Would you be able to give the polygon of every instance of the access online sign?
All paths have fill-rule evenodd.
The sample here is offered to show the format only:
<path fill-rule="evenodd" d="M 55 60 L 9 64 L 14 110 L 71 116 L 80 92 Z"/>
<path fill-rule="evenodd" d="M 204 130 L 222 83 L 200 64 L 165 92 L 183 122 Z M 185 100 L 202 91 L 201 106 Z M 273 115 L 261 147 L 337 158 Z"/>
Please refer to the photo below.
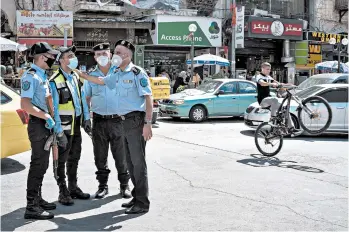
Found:
<path fill-rule="evenodd" d="M 217 47 L 222 47 L 222 33 L 221 20 L 216 18 L 196 17 L 190 17 L 190 18 L 182 16 L 159 16 L 157 20 L 157 41 L 159 45 L 179 45 L 190 46 L 192 43 L 192 38 L 190 34 L 189 27 L 190 24 L 194 24 L 198 27 L 194 35 L 194 46 Z"/>

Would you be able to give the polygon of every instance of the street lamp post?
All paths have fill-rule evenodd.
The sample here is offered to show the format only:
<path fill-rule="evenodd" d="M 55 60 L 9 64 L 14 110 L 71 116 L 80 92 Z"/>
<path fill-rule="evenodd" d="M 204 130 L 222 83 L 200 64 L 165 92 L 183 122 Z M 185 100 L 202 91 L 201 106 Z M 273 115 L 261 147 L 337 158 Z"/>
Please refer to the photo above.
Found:
<path fill-rule="evenodd" d="M 343 38 L 340 43 L 338 43 L 336 50 L 335 48 L 336 40 L 335 38 L 331 38 L 329 41 L 329 43 L 333 46 L 333 50 L 338 52 L 338 68 L 337 72 L 340 73 L 340 67 L 341 57 L 341 53 L 347 49 L 348 41 L 348 39 L 347 38 Z"/>
<path fill-rule="evenodd" d="M 188 28 L 191 34 L 191 62 L 191 74 L 190 81 L 192 80 L 193 76 L 194 59 L 194 33 L 196 32 L 197 28 L 198 27 L 194 24 L 190 24 Z"/>

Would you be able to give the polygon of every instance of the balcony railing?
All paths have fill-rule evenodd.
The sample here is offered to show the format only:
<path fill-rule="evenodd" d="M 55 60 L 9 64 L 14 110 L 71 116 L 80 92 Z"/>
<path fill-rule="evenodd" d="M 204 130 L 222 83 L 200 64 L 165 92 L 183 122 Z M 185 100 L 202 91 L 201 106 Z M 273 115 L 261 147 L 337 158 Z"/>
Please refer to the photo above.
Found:
<path fill-rule="evenodd" d="M 76 48 L 81 49 L 89 49 L 93 50 L 91 49 L 98 44 L 105 42 L 107 41 L 75 41 L 73 42 L 76 47 Z"/>
<path fill-rule="evenodd" d="M 97 0 L 78 0 L 76 2 L 74 10 L 75 10 L 75 13 L 97 12 L 102 12 L 118 14 L 122 14 L 125 10 L 123 4 L 123 2 L 119 0 L 114 0 L 106 1 L 108 0 L 101 1 L 103 4 L 101 7 L 96 1 Z M 106 4 L 104 5 L 104 3 L 108 3 Z"/>

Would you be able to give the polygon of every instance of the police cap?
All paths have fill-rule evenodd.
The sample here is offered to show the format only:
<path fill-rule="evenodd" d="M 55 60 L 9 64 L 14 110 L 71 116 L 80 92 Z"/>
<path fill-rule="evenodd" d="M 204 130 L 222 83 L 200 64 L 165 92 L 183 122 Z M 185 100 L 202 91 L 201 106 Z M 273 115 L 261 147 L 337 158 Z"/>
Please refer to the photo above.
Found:
<path fill-rule="evenodd" d="M 44 42 L 40 42 L 36 43 L 31 47 L 30 54 L 32 56 L 45 53 L 49 53 L 53 55 L 56 55 L 60 52 L 58 51 L 53 49 L 48 43 Z"/>
<path fill-rule="evenodd" d="M 59 59 L 62 55 L 62 54 L 72 51 L 74 53 L 76 52 L 76 48 L 74 45 L 70 47 L 63 47 L 63 46 L 59 48 L 58 47 L 58 51 L 61 53 L 57 56 L 57 60 L 59 60 Z"/>
<path fill-rule="evenodd" d="M 116 42 L 115 47 L 119 45 L 123 46 L 129 49 L 134 53 L 135 52 L 135 48 L 133 44 L 130 42 L 126 40 L 120 40 Z"/>
<path fill-rule="evenodd" d="M 101 43 L 99 44 L 98 44 L 95 46 L 93 48 L 94 51 L 109 50 L 110 50 L 110 44 L 108 43 Z"/>

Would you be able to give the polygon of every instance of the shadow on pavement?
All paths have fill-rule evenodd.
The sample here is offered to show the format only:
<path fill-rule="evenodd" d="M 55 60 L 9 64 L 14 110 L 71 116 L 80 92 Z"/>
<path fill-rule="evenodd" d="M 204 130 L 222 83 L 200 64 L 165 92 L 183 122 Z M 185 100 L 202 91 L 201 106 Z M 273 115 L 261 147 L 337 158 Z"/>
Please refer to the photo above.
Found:
<path fill-rule="evenodd" d="M 243 117 L 224 117 L 220 118 L 210 118 L 198 124 L 214 124 L 235 123 L 239 123 L 243 122 Z M 161 117 L 156 120 L 162 123 L 177 124 L 197 124 L 193 122 L 188 118 L 182 118 L 178 119 L 176 118 L 174 119 L 170 117 Z"/>
<path fill-rule="evenodd" d="M 16 160 L 9 158 L 5 158 L 1 159 L 1 175 L 5 175 L 14 173 L 19 172 L 25 169 L 25 166 Z"/>
<path fill-rule="evenodd" d="M 61 216 L 65 214 L 70 214 L 79 213 L 90 210 L 96 209 L 117 199 L 120 199 L 120 195 L 113 195 L 102 199 L 80 200 L 74 200 L 75 204 L 72 206 L 64 206 L 56 202 L 57 208 L 58 209 L 50 211 L 55 214 L 55 219 L 49 220 L 57 224 L 58 228 L 57 228 L 52 231 L 95 231 L 104 230 L 109 231 L 119 229 L 122 227 L 114 224 L 143 215 L 128 215 L 118 216 L 124 214 L 125 209 L 120 210 L 86 217 L 82 218 L 72 219 L 67 219 Z M 13 231 L 20 227 L 21 227 L 36 220 L 24 220 L 25 207 L 23 207 L 5 215 L 1 216 L 1 231 Z M 121 208 L 121 201 L 120 206 Z"/>
<path fill-rule="evenodd" d="M 285 139 L 283 140 L 298 140 L 310 142 L 323 141 L 340 141 L 338 142 L 344 141 L 348 141 L 348 134 L 341 134 L 325 133 L 327 134 L 322 134 L 318 136 L 303 135 L 292 138 L 288 136 L 283 138 Z M 240 134 L 247 136 L 254 137 L 255 135 L 255 130 L 244 130 L 239 132 L 242 133 Z"/>
<path fill-rule="evenodd" d="M 265 157 L 261 155 L 255 154 L 251 154 L 251 158 L 247 159 L 237 160 L 238 163 L 240 163 L 254 167 L 273 167 L 288 168 L 296 170 L 305 172 L 318 173 L 323 173 L 324 171 L 320 169 L 312 167 L 307 166 L 299 165 L 295 161 L 291 161 L 281 160 L 275 157 Z"/>

